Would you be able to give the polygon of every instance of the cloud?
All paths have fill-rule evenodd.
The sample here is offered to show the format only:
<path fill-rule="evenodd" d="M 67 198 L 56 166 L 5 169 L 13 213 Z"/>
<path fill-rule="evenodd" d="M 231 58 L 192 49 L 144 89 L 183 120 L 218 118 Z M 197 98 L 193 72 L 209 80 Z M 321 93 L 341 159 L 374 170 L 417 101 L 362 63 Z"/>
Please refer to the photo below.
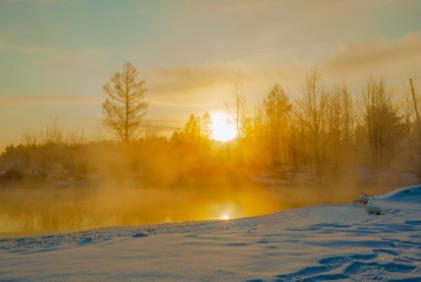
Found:
<path fill-rule="evenodd" d="M 230 84 L 240 80 L 246 79 L 250 75 L 245 71 L 240 69 L 218 65 L 211 66 L 202 66 L 190 67 L 188 66 L 182 67 L 162 68 L 150 71 L 148 75 L 151 81 L 151 86 L 154 91 L 162 93 L 183 93 L 188 94 L 195 91 L 216 86 L 222 84 Z"/>
<path fill-rule="evenodd" d="M 79 68 L 82 66 L 91 66 L 93 71 L 104 66 L 104 49 L 100 48 L 62 48 L 43 46 L 15 46 L 10 44 L 4 47 L 16 52 L 28 54 L 32 56 L 35 63 L 42 65 L 47 65 L 65 67 L 74 67 Z"/>
<path fill-rule="evenodd" d="M 74 96 L 0 96 L 0 107 L 10 107 L 33 106 L 40 105 L 44 106 L 49 105 L 54 105 L 61 104 L 65 105 L 74 104 L 85 105 L 92 104 L 96 104 L 100 105 L 103 97 L 98 97 L 94 96 L 90 97 Z"/>
<path fill-rule="evenodd" d="M 297 79 L 297 72 L 292 69 L 274 66 L 274 67 L 269 66 L 224 64 L 212 64 L 214 65 L 186 66 L 156 69 L 149 71 L 145 74 L 149 90 L 149 92 L 154 94 L 158 102 L 165 103 L 169 98 L 173 101 L 177 101 L 181 102 L 187 99 L 191 101 L 192 96 L 200 96 L 200 93 L 206 93 L 214 89 L 219 89 L 223 88 L 232 90 L 236 83 L 247 84 L 267 84 L 267 87 L 276 82 L 286 83 Z"/>
<path fill-rule="evenodd" d="M 91 48 L 81 47 L 77 48 L 57 47 L 50 46 L 46 44 L 18 44 L 8 39 L 8 37 L 4 34 L 0 33 L 0 51 L 14 52 L 20 54 L 28 55 L 33 63 L 40 65 L 46 65 L 54 67 L 71 68 L 81 69 L 82 68 L 87 68 L 93 71 L 104 68 L 104 63 L 106 60 L 106 55 L 105 48 Z"/>
<path fill-rule="evenodd" d="M 372 69 L 376 69 L 388 65 L 407 64 L 409 63 L 413 65 L 415 60 L 421 60 L 421 32 L 416 32 L 414 33 L 410 33 L 401 38 L 395 39 L 386 39 L 357 44 L 349 44 L 342 47 L 331 59 L 326 65 L 328 70 L 335 71 L 352 71 Z"/>
<path fill-rule="evenodd" d="M 182 126 L 183 121 L 176 120 L 172 119 L 145 119 L 141 126 L 143 129 L 148 130 L 156 131 L 158 133 L 167 133 L 172 132 Z"/>

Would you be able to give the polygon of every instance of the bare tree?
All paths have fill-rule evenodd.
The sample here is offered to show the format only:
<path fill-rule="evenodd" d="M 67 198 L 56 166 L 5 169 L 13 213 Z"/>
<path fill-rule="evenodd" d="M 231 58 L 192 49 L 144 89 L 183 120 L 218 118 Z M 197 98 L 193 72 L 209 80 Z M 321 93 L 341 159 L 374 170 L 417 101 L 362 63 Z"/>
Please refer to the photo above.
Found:
<path fill-rule="evenodd" d="M 292 106 L 289 102 L 287 96 L 280 85 L 276 84 L 267 95 L 264 101 L 264 109 L 265 117 L 268 128 L 268 135 L 269 147 L 271 148 L 272 160 L 274 165 L 285 164 L 286 156 L 288 153 L 288 149 L 286 145 L 289 119 L 289 116 Z"/>
<path fill-rule="evenodd" d="M 372 164 L 377 167 L 384 165 L 388 165 L 395 145 L 397 144 L 402 134 L 403 129 L 402 124 L 402 119 L 398 114 L 397 110 L 392 103 L 390 94 L 385 89 L 383 80 L 376 80 L 372 79 L 367 82 L 364 99 L 365 97 L 364 121 L 367 134 L 368 142 Z"/>
<path fill-rule="evenodd" d="M 341 86 L 342 105 L 343 109 L 342 114 L 343 132 L 344 130 L 343 136 L 345 143 L 352 143 L 352 133 L 355 123 L 355 116 L 353 110 L 353 106 L 351 97 L 349 93 L 349 91 L 346 85 Z"/>
<path fill-rule="evenodd" d="M 327 117 L 326 121 L 328 137 L 328 143 L 327 141 L 328 150 L 327 154 L 335 173 L 337 173 L 342 164 L 343 158 L 346 152 L 346 147 L 349 147 L 352 143 L 352 136 L 351 132 L 353 124 L 352 101 L 348 91 L 347 87 L 344 85 L 339 87 L 337 86 L 332 89 L 329 96 L 329 103 L 327 109 Z"/>
<path fill-rule="evenodd" d="M 233 97 L 235 113 L 236 128 L 237 132 L 237 136 L 240 137 L 242 136 L 242 124 L 245 117 L 245 112 L 246 102 L 245 98 L 243 94 L 243 89 L 241 84 L 237 83 L 236 83 L 234 88 Z"/>
<path fill-rule="evenodd" d="M 414 87 L 412 78 L 409 79 L 411 93 L 414 109 L 416 117 L 416 123 L 417 133 L 419 137 L 420 139 L 421 137 L 421 129 L 420 118 L 418 110 L 417 101 Z"/>
<path fill-rule="evenodd" d="M 308 75 L 303 94 L 297 104 L 297 114 L 300 124 L 302 124 L 302 133 L 305 135 L 300 139 L 305 139 L 306 141 L 302 149 L 307 151 L 306 155 L 313 164 L 315 165 L 317 174 L 321 174 L 326 155 L 327 128 L 326 123 L 327 115 L 327 111 L 329 104 L 329 98 L 323 84 L 322 84 L 320 76 L 316 69 Z"/>
<path fill-rule="evenodd" d="M 106 95 L 106 98 L 103 104 L 103 108 L 105 116 L 105 124 L 123 141 L 128 142 L 134 137 L 141 123 L 143 117 L 146 113 L 146 110 L 148 105 L 145 100 L 146 89 L 145 86 L 145 81 L 138 78 L 138 72 L 136 68 L 128 62 L 123 67 L 122 72 L 116 72 L 112 77 L 110 82 L 104 85 L 103 89 Z"/>
<path fill-rule="evenodd" d="M 57 118 L 54 118 L 51 123 L 51 125 L 47 126 L 47 127 L 44 133 L 44 143 L 49 143 L 56 144 L 63 143 L 64 141 L 64 132 L 62 128 L 60 126 Z"/>

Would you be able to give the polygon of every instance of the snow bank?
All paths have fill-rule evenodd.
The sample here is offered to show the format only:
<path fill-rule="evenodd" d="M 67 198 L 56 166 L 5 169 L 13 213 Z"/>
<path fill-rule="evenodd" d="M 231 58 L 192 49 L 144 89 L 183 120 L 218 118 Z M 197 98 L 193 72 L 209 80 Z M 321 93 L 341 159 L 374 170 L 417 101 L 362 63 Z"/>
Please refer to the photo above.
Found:
<path fill-rule="evenodd" d="M 384 196 L 376 197 L 377 199 L 381 199 L 387 201 L 403 202 L 408 203 L 413 203 L 420 204 L 421 202 L 421 185 L 417 185 L 419 186 L 408 187 L 402 188 L 385 195 Z"/>
<path fill-rule="evenodd" d="M 330 205 L 294 209 L 267 216 L 226 221 L 218 221 L 119 228 L 109 228 L 75 233 L 21 238 L 0 239 L 0 280 L 96 281 L 113 280 L 136 281 L 346 281 L 421 281 L 421 185 L 399 190 L 384 196 L 370 198 L 367 207 L 377 207 L 384 212 L 378 215 L 367 213 L 366 207 L 358 207 L 350 205 Z"/>
<path fill-rule="evenodd" d="M 371 214 L 379 215 L 387 213 L 398 213 L 404 210 L 416 210 L 421 208 L 421 185 L 417 185 L 419 186 L 407 187 L 396 190 L 392 192 L 382 196 L 370 198 L 367 203 L 367 211 Z"/>

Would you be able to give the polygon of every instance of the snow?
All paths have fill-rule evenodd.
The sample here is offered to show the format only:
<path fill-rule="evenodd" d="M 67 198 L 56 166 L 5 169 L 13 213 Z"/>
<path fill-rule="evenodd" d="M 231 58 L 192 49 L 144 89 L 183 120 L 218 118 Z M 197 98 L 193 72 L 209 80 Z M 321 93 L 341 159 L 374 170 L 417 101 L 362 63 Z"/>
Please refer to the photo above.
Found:
<path fill-rule="evenodd" d="M 316 206 L 289 210 L 266 216 L 233 220 L 199 222 L 99 229 L 75 233 L 19 238 L 4 238 L 0 240 L 0 280 L 97 281 L 115 280 L 134 281 L 371 281 L 421 281 L 421 185 L 402 189 L 380 197 L 370 197 L 366 206 L 340 205 Z M 380 213 L 371 213 L 369 209 L 379 209 Z"/>

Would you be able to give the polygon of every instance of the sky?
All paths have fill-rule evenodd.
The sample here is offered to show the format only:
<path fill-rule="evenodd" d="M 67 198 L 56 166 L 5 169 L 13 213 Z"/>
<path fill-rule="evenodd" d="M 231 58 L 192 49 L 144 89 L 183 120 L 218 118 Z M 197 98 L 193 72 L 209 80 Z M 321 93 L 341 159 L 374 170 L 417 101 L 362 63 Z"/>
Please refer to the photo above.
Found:
<path fill-rule="evenodd" d="M 207 111 L 228 111 L 235 85 L 240 84 L 247 99 L 253 104 L 263 97 L 274 84 L 278 83 L 293 96 L 298 96 L 303 87 L 304 79 L 310 70 L 317 67 L 327 83 L 348 83 L 356 96 L 369 76 L 382 76 L 394 92 L 400 94 L 406 91 L 409 76 L 421 87 L 421 0 L 358 0 L 348 1 L 258 0 L 177 0 L 134 1 L 86 0 L 0 0 L 0 149 L 9 143 L 21 141 L 24 134 L 40 132 L 55 120 L 66 130 L 83 133 L 88 136 L 100 135 L 104 133 L 101 104 L 104 98 L 102 87 L 127 61 L 137 67 L 148 88 L 149 109 L 146 119 L 162 131 L 170 131 L 181 125 L 191 113 L 201 114 Z"/>

